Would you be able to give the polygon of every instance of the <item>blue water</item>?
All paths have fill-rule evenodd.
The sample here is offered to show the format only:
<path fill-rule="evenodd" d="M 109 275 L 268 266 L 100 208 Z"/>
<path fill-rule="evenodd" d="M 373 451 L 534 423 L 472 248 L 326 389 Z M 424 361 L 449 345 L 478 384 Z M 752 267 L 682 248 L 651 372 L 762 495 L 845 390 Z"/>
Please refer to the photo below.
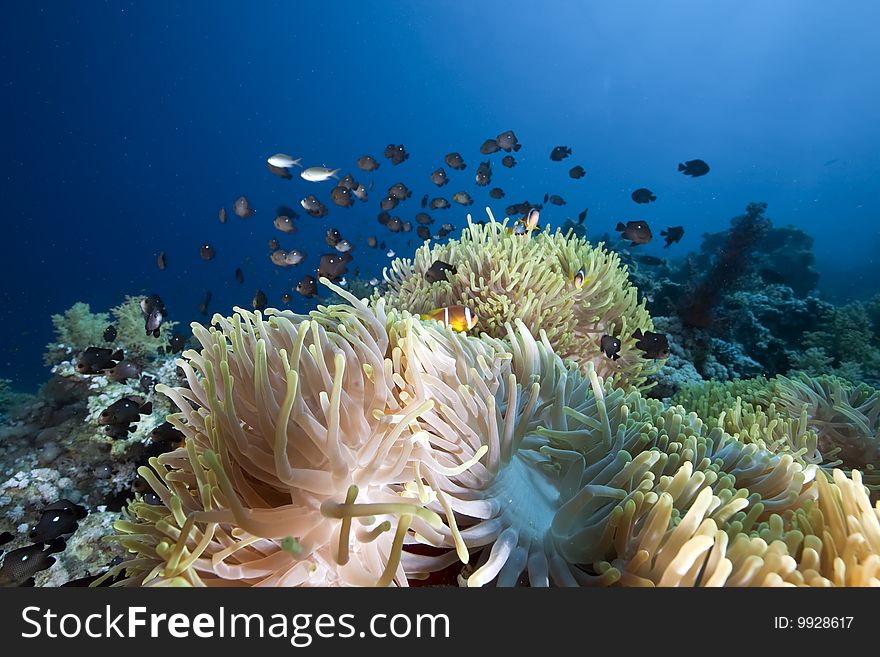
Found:
<path fill-rule="evenodd" d="M 401 180 L 414 192 L 393 214 L 412 220 L 424 193 L 447 196 L 464 189 L 476 200 L 469 210 L 482 219 L 489 191 L 473 183 L 481 141 L 512 128 L 523 145 L 512 171 L 500 166 L 501 153 L 491 156 L 494 179 L 507 196 L 490 204 L 501 217 L 507 204 L 560 193 L 568 205 L 548 206 L 542 218 L 557 225 L 589 206 L 589 235 L 612 231 L 617 221 L 644 217 L 658 228 L 683 223 L 686 237 L 670 250 L 673 257 L 698 248 L 702 232 L 722 230 L 751 201 L 766 201 L 775 224 L 795 224 L 813 235 L 826 284 L 841 296 L 863 297 L 879 289 L 880 209 L 876 182 L 880 173 L 880 87 L 875 83 L 880 6 L 873 2 L 527 2 L 184 3 L 22 3 L 5 8 L 0 63 L 4 133 L 2 150 L 3 284 L 0 300 L 0 375 L 27 389 L 46 379 L 41 350 L 52 337 L 49 316 L 81 300 L 105 311 L 128 294 L 159 293 L 175 320 L 192 321 L 206 289 L 213 291 L 212 310 L 227 312 L 233 304 L 248 305 L 257 287 L 274 303 L 318 264 L 327 227 L 336 227 L 356 245 L 354 266 L 367 278 L 380 275 L 387 257 L 363 244 L 371 233 L 405 256 L 420 242 L 414 233 L 393 235 L 375 221 L 382 190 Z M 340 209 L 329 201 L 331 185 L 279 180 L 266 171 L 265 158 L 276 151 L 290 153 L 308 165 L 336 166 L 375 186 L 368 203 Z M 308 193 L 317 193 L 331 211 L 325 220 L 300 213 L 298 234 L 286 237 L 271 226 L 277 205 L 294 206 Z M 303 265 L 282 271 L 268 262 L 267 239 L 308 252 Z M 469 166 L 439 191 L 428 176 L 453 149 L 462 153 Z M 677 162 L 700 157 L 713 167 L 709 175 L 692 180 L 676 172 Z M 411 158 L 396 168 L 381 155 L 388 142 L 404 144 Z M 246 221 L 232 215 L 232 202 L 244 193 L 258 212 Z M 464 225 L 466 211 L 456 206 L 432 213 L 436 221 Z M 643 185 L 657 193 L 657 203 L 636 207 L 628 194 Z M 359 171 L 354 160 L 369 152 L 382 163 L 375 175 Z M 547 157 L 556 144 L 573 148 L 571 158 L 556 164 Z M 210 263 L 199 259 L 199 246 L 207 240 L 218 254 Z M 588 170 L 584 180 L 571 180 L 567 170 L 578 163 Z M 167 253 L 168 270 L 159 272 L 154 260 L 161 249 Z M 294 293 L 296 311 L 314 306 Z M 221 205 L 230 213 L 226 226 L 216 220 Z M 246 284 L 238 286 L 232 272 L 241 266 Z M 657 239 L 643 253 L 661 254 Z"/>

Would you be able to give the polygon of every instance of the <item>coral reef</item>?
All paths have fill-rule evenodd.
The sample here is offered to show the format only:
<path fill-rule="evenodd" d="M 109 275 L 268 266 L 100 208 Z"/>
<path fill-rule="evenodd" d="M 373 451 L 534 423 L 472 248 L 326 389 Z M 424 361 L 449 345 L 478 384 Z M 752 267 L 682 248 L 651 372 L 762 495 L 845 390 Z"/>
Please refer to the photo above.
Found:
<path fill-rule="evenodd" d="M 168 341 L 175 324 L 167 321 L 162 327 L 162 338 L 146 336 L 138 297 L 128 297 L 109 313 L 92 313 L 85 303 L 77 303 L 64 314 L 53 316 L 57 342 L 48 346 L 45 357 L 51 368 L 51 377 L 36 396 L 16 395 L 3 386 L 3 423 L 0 429 L 0 517 L 5 518 L 16 537 L 13 547 L 26 543 L 27 530 L 46 506 L 63 499 L 82 505 L 92 512 L 101 509 L 94 518 L 88 516 L 68 542 L 67 550 L 56 555 L 56 562 L 49 570 L 36 574 L 37 585 L 59 585 L 68 577 L 77 578 L 100 571 L 118 552 L 118 546 L 94 546 L 95 536 L 108 533 L 109 517 L 118 518 L 119 509 L 131 497 L 137 466 L 169 447 L 155 442 L 149 435 L 171 409 L 168 397 L 155 393 L 154 384 L 161 382 L 176 384 L 180 382 L 173 356 L 168 351 Z M 133 432 L 114 438 L 104 432 L 99 417 L 108 406 L 123 398 L 137 399 L 152 404 L 151 412 L 132 424 Z M 105 346 L 122 349 L 132 366 L 121 373 L 84 374 L 77 371 L 75 361 L 86 346 Z M 112 323 L 117 332 L 111 344 L 104 341 L 104 330 Z"/>
<path fill-rule="evenodd" d="M 616 254 L 605 249 L 603 245 L 592 246 L 583 239 L 547 230 L 518 235 L 507 229 L 507 222 L 497 223 L 487 207 L 490 220 L 483 224 L 475 224 L 470 217 L 461 238 L 441 245 L 426 244 L 417 249 L 414 260 L 396 259 L 385 273 L 388 289 L 381 297 L 392 307 L 419 313 L 450 306 L 466 306 L 477 316 L 474 334 L 484 333 L 494 337 L 505 337 L 505 325 L 519 318 L 531 332 L 544 331 L 557 353 L 584 366 L 591 362 L 602 377 L 613 377 L 618 386 L 643 387 L 647 375 L 663 364 L 646 359 L 635 345 L 634 330 L 650 331 L 654 327 L 643 303 L 638 303 L 636 290 L 627 280 L 627 271 Z M 600 350 L 600 340 L 605 333 L 621 340 L 620 358 L 612 361 Z M 424 275 L 437 260 L 454 267 L 443 279 L 432 282 Z M 581 269 L 585 277 L 580 288 L 573 281 Z"/>

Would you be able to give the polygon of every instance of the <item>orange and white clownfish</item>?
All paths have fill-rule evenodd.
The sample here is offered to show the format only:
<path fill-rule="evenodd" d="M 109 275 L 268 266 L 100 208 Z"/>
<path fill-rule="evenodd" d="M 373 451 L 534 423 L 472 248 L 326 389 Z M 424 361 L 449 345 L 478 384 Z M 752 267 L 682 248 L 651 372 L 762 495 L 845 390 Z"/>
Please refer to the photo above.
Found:
<path fill-rule="evenodd" d="M 538 224 L 540 217 L 540 211 L 536 208 L 532 208 L 528 214 L 524 219 L 525 224 L 529 232 L 538 228 Z"/>
<path fill-rule="evenodd" d="M 473 328 L 477 323 L 478 319 L 475 313 L 471 312 L 470 308 L 463 306 L 450 306 L 436 309 L 421 315 L 421 319 L 426 320 L 435 320 L 460 332 L 465 332 Z"/>
<path fill-rule="evenodd" d="M 573 284 L 576 289 L 581 289 L 586 282 L 585 272 L 582 267 L 575 275 L 573 280 Z"/>

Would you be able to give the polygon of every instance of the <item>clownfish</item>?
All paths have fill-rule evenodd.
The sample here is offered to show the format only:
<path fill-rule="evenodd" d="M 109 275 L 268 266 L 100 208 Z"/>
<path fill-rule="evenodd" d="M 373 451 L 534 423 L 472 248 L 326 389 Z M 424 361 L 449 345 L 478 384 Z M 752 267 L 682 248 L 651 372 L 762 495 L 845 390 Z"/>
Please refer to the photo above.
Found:
<path fill-rule="evenodd" d="M 540 217 L 540 211 L 536 208 L 532 208 L 526 217 L 525 216 L 515 221 L 511 228 L 508 228 L 508 234 L 523 235 L 538 229 L 538 224 Z"/>
<path fill-rule="evenodd" d="M 460 332 L 465 332 L 473 328 L 476 324 L 478 320 L 476 314 L 471 312 L 470 308 L 463 306 L 451 306 L 432 310 L 428 313 L 420 315 L 422 320 L 435 320 Z"/>
<path fill-rule="evenodd" d="M 532 208 L 529 213 L 524 219 L 527 229 L 530 231 L 534 230 L 538 228 L 538 224 L 540 217 L 540 211 L 536 208 Z"/>
<path fill-rule="evenodd" d="M 583 268 L 580 268 L 573 278 L 573 284 L 576 289 L 581 289 L 587 281 Z"/>

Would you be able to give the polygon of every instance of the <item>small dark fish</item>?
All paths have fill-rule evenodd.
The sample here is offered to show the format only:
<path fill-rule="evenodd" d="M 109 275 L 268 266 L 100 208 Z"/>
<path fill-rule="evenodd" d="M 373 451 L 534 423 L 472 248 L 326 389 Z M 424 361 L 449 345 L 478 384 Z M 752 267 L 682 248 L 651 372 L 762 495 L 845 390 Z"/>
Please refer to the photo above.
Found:
<path fill-rule="evenodd" d="M 78 529 L 78 520 L 86 517 L 87 511 L 84 506 L 77 505 L 67 500 L 61 500 L 44 508 L 37 524 L 32 527 L 29 533 L 29 539 L 35 543 L 44 544 L 50 543 L 60 538 L 67 538 Z"/>
<path fill-rule="evenodd" d="M 115 325 L 111 324 L 106 327 L 103 333 L 103 338 L 105 342 L 112 342 L 116 340 L 118 334 L 117 329 Z"/>
<path fill-rule="evenodd" d="M 410 197 L 412 193 L 405 184 L 401 183 L 396 183 L 389 188 L 388 192 L 388 196 L 393 197 L 399 200 L 403 200 Z"/>
<path fill-rule="evenodd" d="M 275 166 L 267 161 L 267 168 L 269 172 L 278 177 L 282 179 L 288 180 L 292 180 L 292 174 L 285 168 Z"/>
<path fill-rule="evenodd" d="M 337 186 L 345 188 L 349 190 L 349 191 L 353 191 L 358 188 L 359 184 L 353 177 L 351 174 L 347 174 L 340 180 Z"/>
<path fill-rule="evenodd" d="M 215 251 L 213 247 L 207 243 L 203 243 L 200 248 L 200 256 L 202 260 L 208 261 L 212 260 L 216 256 Z"/>
<path fill-rule="evenodd" d="M 381 209 L 387 211 L 395 208 L 399 204 L 399 199 L 390 195 L 384 197 L 380 203 Z"/>
<path fill-rule="evenodd" d="M 407 221 L 402 223 L 402 231 L 405 232 L 411 232 L 412 228 L 412 223 Z"/>
<path fill-rule="evenodd" d="M 181 443 L 185 438 L 184 433 L 177 429 L 171 423 L 166 421 L 153 429 L 150 434 L 151 440 L 158 443 Z"/>
<path fill-rule="evenodd" d="M 520 150 L 521 146 L 512 130 L 508 130 L 498 135 L 495 140 L 499 148 L 507 152 L 516 151 Z"/>
<path fill-rule="evenodd" d="M 666 266 L 666 260 L 654 256 L 648 255 L 635 255 L 631 257 L 634 261 L 638 262 L 647 266 Z"/>
<path fill-rule="evenodd" d="M 292 295 L 288 293 L 284 293 L 281 298 L 282 303 L 289 304 L 291 303 L 293 299 Z"/>
<path fill-rule="evenodd" d="M 243 272 L 241 268 L 236 268 L 234 276 L 237 283 L 242 284 L 244 283 L 244 277 Z"/>
<path fill-rule="evenodd" d="M 106 408 L 100 415 L 98 419 L 99 424 L 104 425 L 127 425 L 139 421 L 139 415 L 150 415 L 152 412 L 152 402 L 141 404 L 135 400 L 127 397 L 123 397 Z"/>
<path fill-rule="evenodd" d="M 458 170 L 462 170 L 466 168 L 466 165 L 461 155 L 457 152 L 453 152 L 446 155 L 444 160 L 447 165 L 451 168 Z"/>
<path fill-rule="evenodd" d="M 367 239 L 367 243 L 368 247 L 372 248 L 376 248 L 378 244 L 378 239 L 374 236 L 369 236 Z"/>
<path fill-rule="evenodd" d="M 424 274 L 426 280 L 431 284 L 439 281 L 443 281 L 447 280 L 447 272 L 453 275 L 456 273 L 456 268 L 453 266 L 440 260 L 435 260 L 430 267 Z"/>
<path fill-rule="evenodd" d="M 426 208 L 429 199 L 429 195 L 425 194 L 422 198 L 421 203 L 421 208 Z"/>
<path fill-rule="evenodd" d="M 15 536 L 11 533 L 7 531 L 2 531 L 4 532 L 0 532 L 0 546 L 4 545 L 14 540 Z M 2 554 L 2 551 L 0 551 L 0 554 Z"/>
<path fill-rule="evenodd" d="M 343 239 L 339 230 L 334 228 L 331 228 L 326 231 L 325 236 L 325 240 L 329 247 L 334 247 Z"/>
<path fill-rule="evenodd" d="M 586 173 L 584 168 L 580 165 L 576 165 L 569 170 L 569 176 L 574 179 L 579 179 L 585 176 Z"/>
<path fill-rule="evenodd" d="M 255 210 L 251 207 L 247 197 L 241 196 L 234 202 L 234 213 L 240 218 L 246 218 L 255 214 Z"/>
<path fill-rule="evenodd" d="M 375 170 L 379 168 L 379 163 L 372 156 L 368 155 L 364 155 L 357 160 L 357 166 L 362 170 L 370 172 Z"/>
<path fill-rule="evenodd" d="M 570 156 L 572 152 L 571 148 L 564 146 L 555 146 L 551 152 L 550 157 L 551 161 L 561 161 Z"/>
<path fill-rule="evenodd" d="M 320 218 L 327 215 L 327 207 L 313 194 L 306 197 L 301 200 L 301 205 L 308 213 L 311 217 Z"/>
<path fill-rule="evenodd" d="M 555 205 L 560 206 L 566 205 L 566 201 L 559 195 L 554 195 L 549 196 L 549 202 Z"/>
<path fill-rule="evenodd" d="M 362 202 L 366 202 L 368 195 L 366 187 L 362 184 L 358 184 L 355 188 L 351 189 L 351 194 Z"/>
<path fill-rule="evenodd" d="M 391 217 L 386 223 L 386 227 L 392 232 L 400 232 L 402 229 L 402 220 L 398 217 Z"/>
<path fill-rule="evenodd" d="M 272 225 L 280 231 L 285 233 L 292 234 L 296 232 L 296 227 L 292 218 L 286 215 L 277 215 Z"/>
<path fill-rule="evenodd" d="M 388 144 L 384 151 L 384 156 L 392 161 L 392 165 L 397 165 L 408 159 L 409 155 L 402 144 L 396 145 L 392 144 Z"/>
<path fill-rule="evenodd" d="M 43 508 L 42 512 L 58 510 L 62 510 L 70 512 L 78 519 L 84 519 L 88 514 L 88 510 L 84 506 L 76 504 L 66 499 L 61 499 L 56 502 L 49 504 Z"/>
<path fill-rule="evenodd" d="M 621 348 L 621 343 L 618 338 L 608 335 L 603 335 L 600 341 L 600 348 L 604 355 L 611 359 L 616 360 L 620 358 L 619 352 Z"/>
<path fill-rule="evenodd" d="M 441 167 L 434 171 L 431 175 L 431 179 L 434 184 L 439 187 L 446 185 L 449 181 L 448 177 L 444 169 Z"/>
<path fill-rule="evenodd" d="M 167 264 L 167 260 L 165 252 L 161 251 L 157 257 L 157 265 L 160 271 L 165 271 Z"/>
<path fill-rule="evenodd" d="M 133 433 L 136 428 L 134 425 L 117 424 L 104 425 L 104 434 L 115 440 L 127 439 L 129 433 Z"/>
<path fill-rule="evenodd" d="M 227 220 L 227 213 L 226 208 L 220 208 L 219 212 L 218 213 L 218 217 L 221 224 L 225 224 Z"/>
<path fill-rule="evenodd" d="M 172 353 L 181 353 L 186 345 L 187 339 L 183 335 L 179 334 L 174 334 L 169 340 L 169 347 Z"/>
<path fill-rule="evenodd" d="M 63 551 L 66 545 L 62 539 L 58 539 L 43 549 L 43 544 L 34 544 L 14 550 L 6 554 L 0 567 L 0 587 L 10 587 L 33 586 L 33 577 L 37 572 L 48 569 L 55 563 L 55 558 L 51 554 Z"/>
<path fill-rule="evenodd" d="M 108 378 L 116 382 L 122 382 L 130 379 L 134 379 L 139 377 L 141 373 L 140 367 L 132 361 L 128 360 L 123 360 L 111 369 L 107 371 Z"/>
<path fill-rule="evenodd" d="M 684 234 L 684 230 L 683 226 L 674 226 L 661 231 L 661 236 L 663 236 L 665 241 L 664 248 L 668 247 L 674 243 L 678 243 L 682 238 Z"/>
<path fill-rule="evenodd" d="M 494 199 L 502 199 L 505 195 L 504 191 L 500 188 L 497 187 L 490 190 L 489 193 L 490 197 Z"/>
<path fill-rule="evenodd" d="M 502 158 L 502 165 L 508 168 L 512 168 L 516 166 L 517 163 L 515 159 L 512 155 L 507 155 Z"/>
<path fill-rule="evenodd" d="M 495 139 L 486 139 L 483 143 L 480 148 L 480 154 L 486 155 L 494 153 L 500 150 L 500 147 Z"/>
<path fill-rule="evenodd" d="M 645 356 L 652 359 L 665 358 L 669 355 L 669 347 L 667 335 L 650 331 L 642 333 L 641 329 L 637 329 L 633 334 L 633 338 L 636 339 L 636 347 L 645 353 Z"/>
<path fill-rule="evenodd" d="M 528 201 L 526 201 L 519 203 L 510 205 L 505 209 L 505 213 L 509 216 L 522 215 L 528 215 L 531 209 L 536 206 Z"/>
<path fill-rule="evenodd" d="M 709 165 L 704 161 L 699 159 L 695 159 L 678 164 L 678 171 L 683 172 L 684 175 L 695 177 L 706 175 L 710 169 Z"/>
<path fill-rule="evenodd" d="M 645 188 L 639 188 L 632 192 L 631 197 L 633 201 L 639 204 L 645 204 L 651 202 L 656 201 L 656 196 L 649 189 Z"/>
<path fill-rule="evenodd" d="M 422 225 L 428 225 L 432 224 L 434 220 L 433 220 L 429 214 L 424 212 L 419 212 L 415 217 L 416 222 Z"/>
<path fill-rule="evenodd" d="M 355 201 L 354 196 L 348 188 L 340 186 L 336 186 L 331 192 L 331 200 L 338 206 L 346 208 L 352 206 Z"/>
<path fill-rule="evenodd" d="M 257 289 L 252 299 L 252 308 L 256 311 L 260 311 L 264 310 L 268 302 L 268 299 L 265 293 L 261 290 Z"/>
<path fill-rule="evenodd" d="M 270 252 L 276 251 L 280 249 L 280 243 L 276 238 L 272 238 L 268 240 L 267 245 Z"/>
<path fill-rule="evenodd" d="M 75 367 L 80 374 L 98 374 L 113 368 L 120 361 L 124 359 L 123 352 L 121 349 L 114 352 L 113 350 L 93 346 L 88 348 L 80 354 Z"/>
<path fill-rule="evenodd" d="M 430 229 L 426 226 L 422 225 L 416 229 L 417 235 L 423 240 L 427 240 L 431 238 L 431 234 Z"/>
<path fill-rule="evenodd" d="M 439 197 L 432 199 L 428 207 L 433 210 L 440 209 L 446 209 L 450 207 L 450 202 L 446 199 L 442 197 Z"/>
<path fill-rule="evenodd" d="M 320 258 L 319 265 L 317 271 L 320 277 L 325 277 L 333 281 L 343 276 L 347 272 L 346 263 L 351 259 L 345 259 L 346 254 L 337 254 L 323 254 Z"/>
<path fill-rule="evenodd" d="M 204 299 L 199 305 L 198 309 L 200 314 L 207 317 L 209 304 L 212 298 L 212 293 L 210 290 L 206 290 Z"/>
<path fill-rule="evenodd" d="M 475 177 L 475 181 L 478 186 L 486 186 L 491 182 L 492 172 L 490 161 L 480 162 Z"/>
<path fill-rule="evenodd" d="M 473 204 L 473 199 L 468 193 L 464 191 L 460 191 L 453 195 L 453 199 L 455 202 L 465 206 Z"/>
<path fill-rule="evenodd" d="M 444 223 L 438 232 L 438 236 L 440 239 L 444 238 L 448 235 L 454 231 L 454 229 L 452 225 L 448 223 Z"/>
<path fill-rule="evenodd" d="M 314 276 L 306 275 L 297 285 L 295 289 L 300 294 L 308 298 L 316 297 L 317 293 L 317 282 Z"/>
<path fill-rule="evenodd" d="M 165 305 L 161 298 L 157 295 L 149 295 L 141 300 L 140 305 L 145 323 L 145 329 L 146 335 L 152 335 L 157 338 L 160 336 L 160 328 L 166 317 L 167 313 Z"/>
<path fill-rule="evenodd" d="M 646 221 L 630 221 L 625 225 L 621 222 L 617 223 L 616 230 L 621 232 L 624 239 L 630 240 L 632 246 L 649 243 L 653 236 L 650 228 Z"/>
<path fill-rule="evenodd" d="M 588 214 L 589 209 L 587 208 L 580 212 L 578 216 L 578 225 L 583 224 Z"/>

